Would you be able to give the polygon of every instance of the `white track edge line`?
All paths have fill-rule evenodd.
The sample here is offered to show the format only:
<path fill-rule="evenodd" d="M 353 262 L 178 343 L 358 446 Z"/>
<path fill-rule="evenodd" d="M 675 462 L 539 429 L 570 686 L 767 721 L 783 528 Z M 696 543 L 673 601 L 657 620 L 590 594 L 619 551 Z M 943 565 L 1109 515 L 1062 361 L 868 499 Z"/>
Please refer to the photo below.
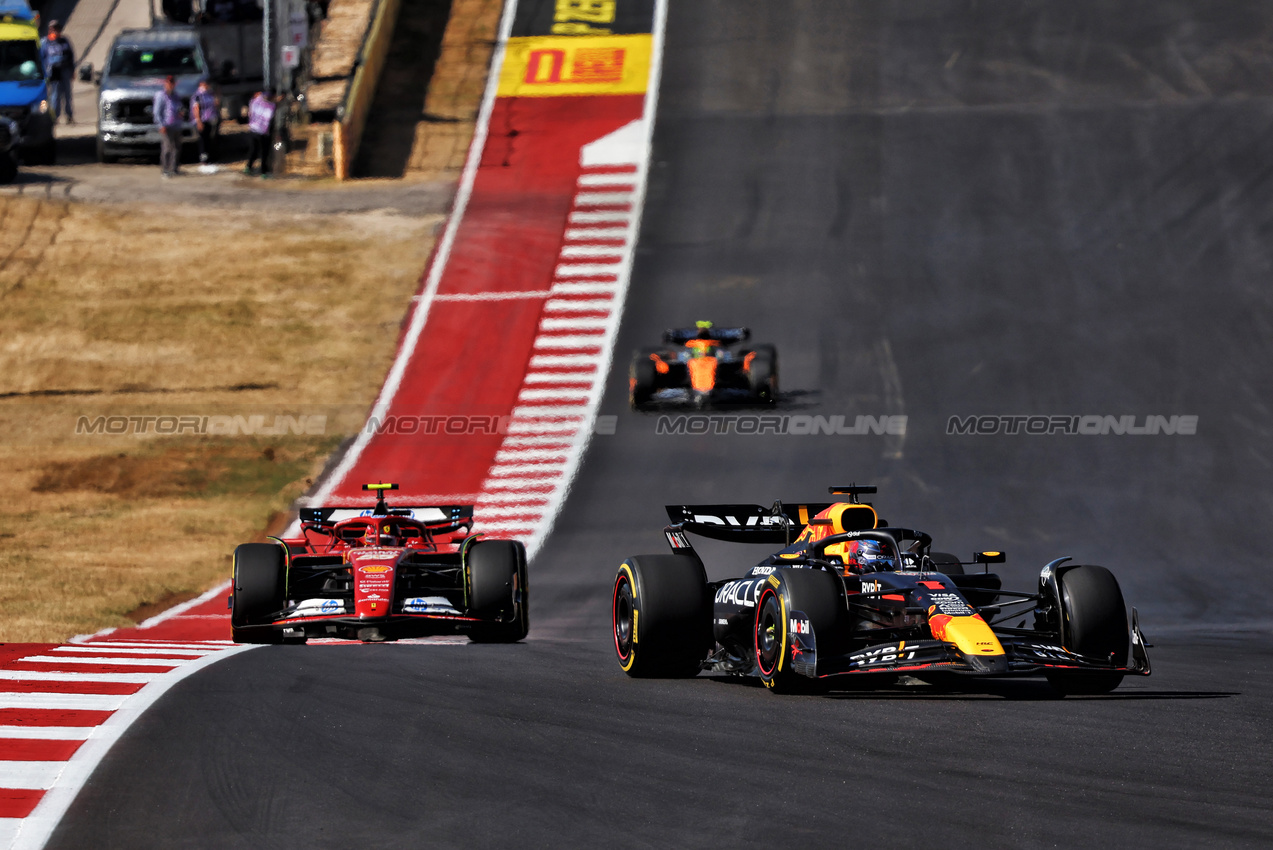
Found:
<path fill-rule="evenodd" d="M 181 666 L 128 698 L 95 732 L 65 765 L 52 788 L 48 790 L 32 812 L 22 822 L 9 850 L 41 850 L 80 790 L 111 747 L 143 712 L 178 682 L 217 661 L 258 647 L 252 645 L 232 647 Z"/>

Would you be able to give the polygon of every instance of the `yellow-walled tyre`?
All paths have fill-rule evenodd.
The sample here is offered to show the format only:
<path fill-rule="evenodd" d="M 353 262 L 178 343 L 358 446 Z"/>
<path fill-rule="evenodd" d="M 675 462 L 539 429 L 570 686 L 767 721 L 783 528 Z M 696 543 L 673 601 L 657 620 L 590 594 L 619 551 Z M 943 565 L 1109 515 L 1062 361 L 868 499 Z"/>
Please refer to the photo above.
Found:
<path fill-rule="evenodd" d="M 643 555 L 627 559 L 618 569 L 612 597 L 612 620 L 614 644 L 619 665 L 628 675 L 636 677 L 691 677 L 697 674 L 713 643 L 711 624 L 711 600 L 702 563 L 695 557 L 676 555 Z"/>

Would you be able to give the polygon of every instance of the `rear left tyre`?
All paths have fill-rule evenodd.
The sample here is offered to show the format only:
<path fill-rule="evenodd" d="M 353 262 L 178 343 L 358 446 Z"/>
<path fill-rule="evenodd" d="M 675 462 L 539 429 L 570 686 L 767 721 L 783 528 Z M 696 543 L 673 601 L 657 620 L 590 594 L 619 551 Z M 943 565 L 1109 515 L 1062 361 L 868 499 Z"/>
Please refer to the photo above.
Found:
<path fill-rule="evenodd" d="M 232 638 L 238 643 L 278 643 L 282 641 L 282 633 L 271 626 L 273 618 L 283 611 L 286 588 L 286 554 L 278 544 L 250 543 L 238 546 L 234 551 L 231 609 Z"/>
<path fill-rule="evenodd" d="M 618 570 L 612 596 L 612 621 L 614 644 L 620 667 L 631 677 L 689 678 L 697 675 L 714 642 L 711 623 L 712 601 L 702 563 L 697 557 L 678 555 L 644 555 L 627 559 Z"/>
<path fill-rule="evenodd" d="M 466 555 L 466 562 L 469 585 L 469 611 L 471 615 L 483 618 L 487 621 L 474 624 L 469 636 L 474 643 L 513 643 L 525 638 L 529 629 L 529 603 L 525 549 L 519 541 L 492 540 L 473 543 Z"/>
<path fill-rule="evenodd" d="M 1126 607 L 1118 582 L 1108 568 L 1092 565 L 1079 565 L 1061 572 L 1057 579 L 1060 595 L 1062 624 L 1065 648 L 1092 660 L 1106 662 L 1121 667 L 1126 666 L 1130 642 L 1130 633 Z M 1045 674 L 1052 687 L 1063 695 L 1087 695 L 1109 693 L 1120 684 L 1124 676 L 1122 672 L 1084 672 L 1054 671 Z"/>

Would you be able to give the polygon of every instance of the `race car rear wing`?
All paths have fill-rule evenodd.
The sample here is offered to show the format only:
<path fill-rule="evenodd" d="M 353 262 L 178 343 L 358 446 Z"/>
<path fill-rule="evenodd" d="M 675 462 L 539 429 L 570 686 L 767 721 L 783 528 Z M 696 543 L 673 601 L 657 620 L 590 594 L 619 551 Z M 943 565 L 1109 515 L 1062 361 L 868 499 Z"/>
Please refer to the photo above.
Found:
<path fill-rule="evenodd" d="M 778 500 L 772 507 L 744 504 L 683 505 L 666 505 L 666 510 L 673 526 L 684 532 L 722 541 L 786 546 L 794 541 L 815 515 L 830 507 L 834 503 L 784 503 Z M 854 525 L 850 518 L 870 521 L 870 529 L 875 527 L 873 511 L 862 510 L 860 516 L 856 511 L 844 514 L 845 519 Z"/>
<path fill-rule="evenodd" d="M 708 331 L 708 338 L 724 344 L 732 344 L 749 341 L 750 337 L 750 329 L 745 327 L 725 328 L 713 328 Z M 662 340 L 667 343 L 681 345 L 691 340 L 699 338 L 700 329 L 696 328 L 674 328 L 665 330 Z"/>
<path fill-rule="evenodd" d="M 472 528 L 474 505 L 415 506 L 403 505 L 389 509 L 387 516 L 405 517 L 424 523 L 433 533 L 449 533 L 464 527 Z M 318 507 L 299 509 L 299 515 L 301 522 L 325 526 L 330 526 L 342 521 L 361 517 L 386 516 L 386 514 L 376 514 L 373 508 Z"/>

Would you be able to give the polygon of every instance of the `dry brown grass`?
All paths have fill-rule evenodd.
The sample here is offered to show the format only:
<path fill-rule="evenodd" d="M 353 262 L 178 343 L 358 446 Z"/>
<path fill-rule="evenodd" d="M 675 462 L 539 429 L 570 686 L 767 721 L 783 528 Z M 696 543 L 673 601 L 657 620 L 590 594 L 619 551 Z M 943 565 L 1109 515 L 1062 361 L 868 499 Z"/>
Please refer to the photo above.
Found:
<path fill-rule="evenodd" d="M 51 641 L 129 622 L 129 612 L 195 595 L 226 576 L 232 546 L 260 534 L 269 519 L 299 495 L 340 439 L 357 428 L 393 356 L 400 325 L 429 252 L 438 216 L 413 218 L 375 213 L 318 216 L 173 207 L 127 208 L 71 204 L 0 197 L 0 641 Z M 75 434 L 78 417 L 105 415 L 249 415 L 327 415 L 325 434 L 239 437 Z"/>

